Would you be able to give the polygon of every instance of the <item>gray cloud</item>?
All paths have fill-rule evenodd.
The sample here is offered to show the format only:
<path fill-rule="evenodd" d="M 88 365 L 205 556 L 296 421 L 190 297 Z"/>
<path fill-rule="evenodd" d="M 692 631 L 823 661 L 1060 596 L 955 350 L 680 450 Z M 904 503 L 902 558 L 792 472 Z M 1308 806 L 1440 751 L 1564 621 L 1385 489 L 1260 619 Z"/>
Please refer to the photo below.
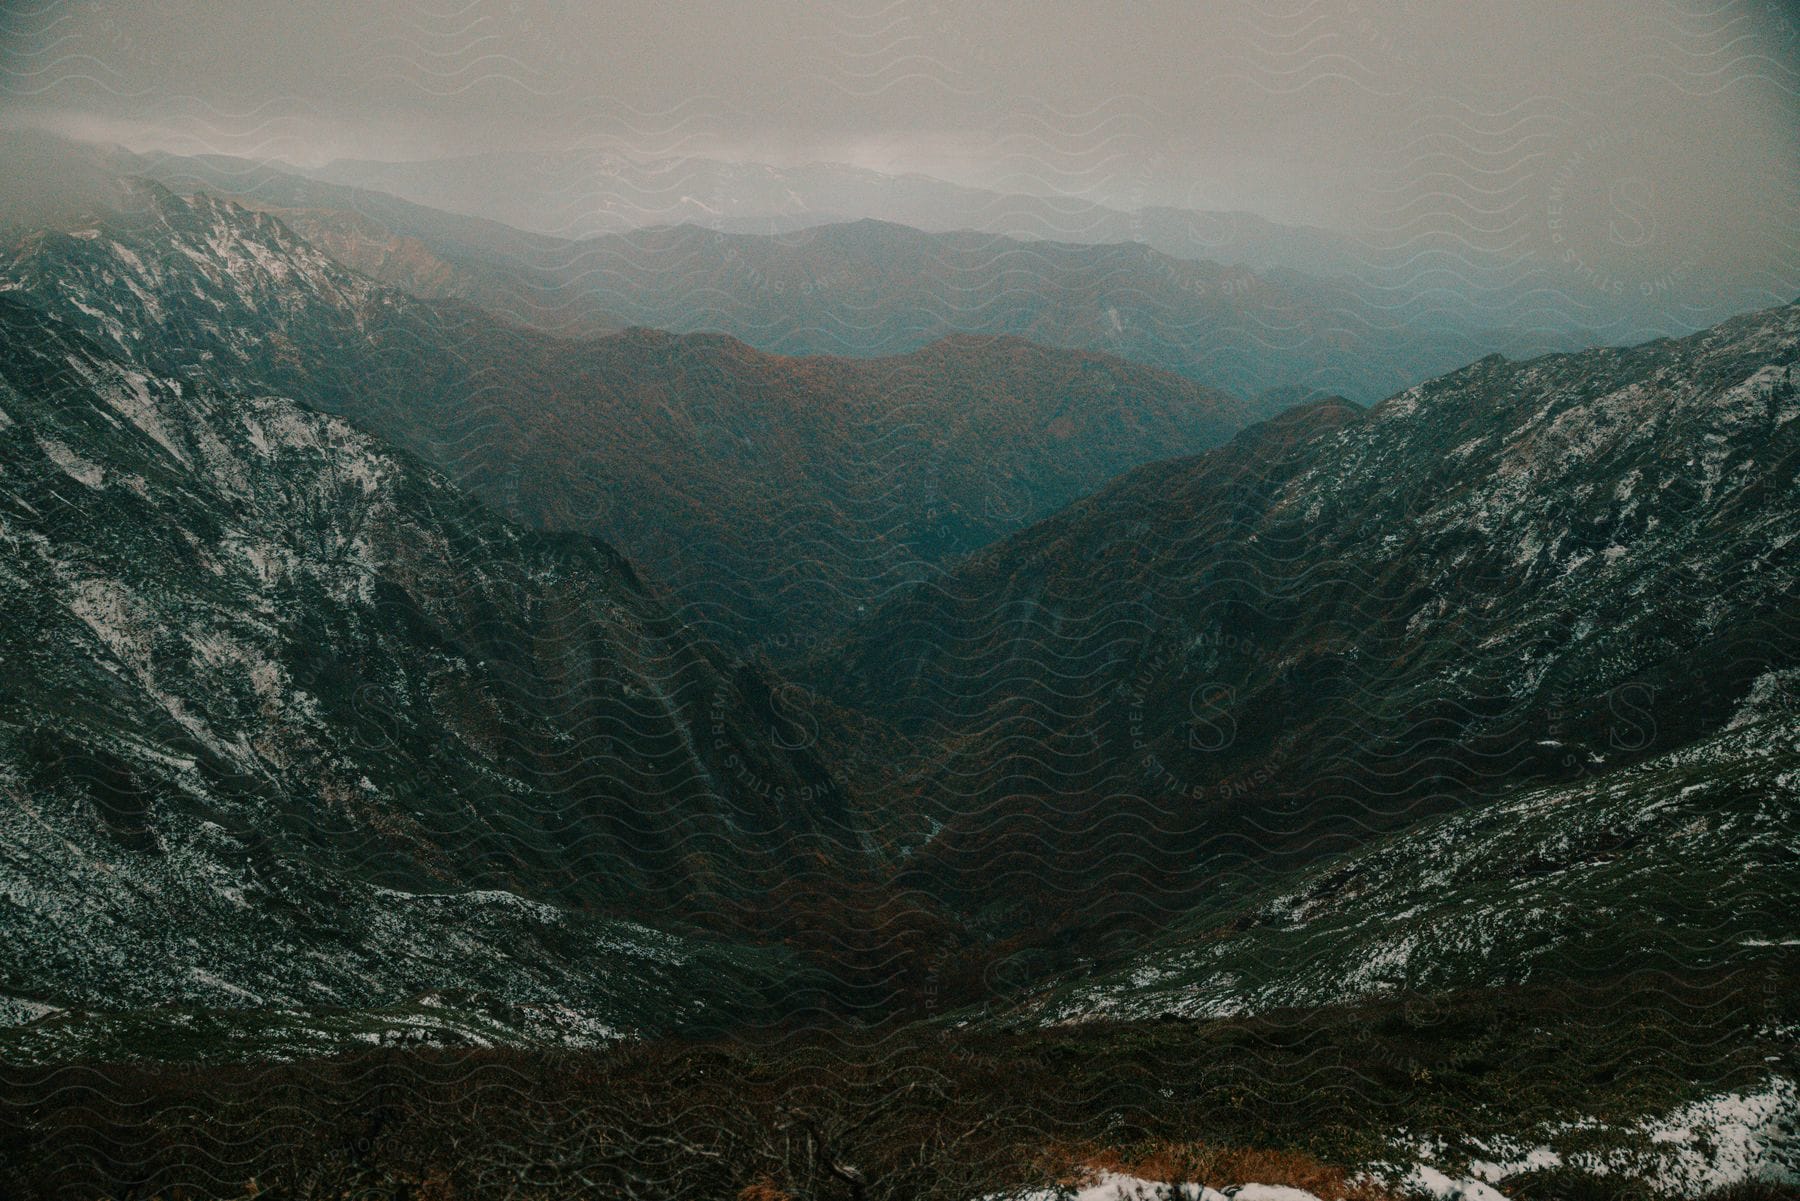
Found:
<path fill-rule="evenodd" d="M 227 152 L 311 163 L 334 157 L 414 158 L 506 148 L 704 155 L 783 163 L 830 159 L 1014 191 L 1068 193 L 1126 208 L 1155 204 L 1255 211 L 1278 219 L 1342 226 L 1391 247 L 1425 244 L 1489 256 L 1526 252 L 1562 261 L 1576 287 L 1605 288 L 1619 272 L 1642 282 L 1755 276 L 1772 297 L 1800 287 L 1800 31 L 1783 3 L 1523 0 L 1485 6 L 1460 0 L 1256 0 L 1250 3 L 989 2 L 763 3 L 519 0 L 373 5 L 349 2 L 256 6 L 219 0 L 177 0 L 156 6 L 61 3 L 9 14 L 0 37 L 0 82 L 11 117 L 143 148 Z"/>

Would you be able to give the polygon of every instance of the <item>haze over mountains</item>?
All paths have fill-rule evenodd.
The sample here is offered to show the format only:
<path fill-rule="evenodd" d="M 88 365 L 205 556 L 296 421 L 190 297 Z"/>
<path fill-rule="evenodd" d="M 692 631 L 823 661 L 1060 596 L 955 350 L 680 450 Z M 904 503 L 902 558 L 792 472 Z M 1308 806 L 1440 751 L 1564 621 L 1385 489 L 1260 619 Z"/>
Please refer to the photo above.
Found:
<path fill-rule="evenodd" d="M 709 217 L 664 226 L 647 210 L 608 237 L 529 232 L 492 220 L 481 206 L 436 208 L 344 182 L 381 172 L 312 173 L 260 160 L 91 151 L 111 174 L 148 174 L 181 191 L 200 189 L 278 208 L 311 210 L 304 219 L 336 225 L 339 250 L 364 266 L 393 255 L 393 240 L 410 238 L 477 280 L 493 306 L 513 319 L 564 332 L 594 331 L 609 321 L 736 333 L 764 349 L 804 353 L 884 354 L 914 348 L 935 334 L 978 330 L 1027 334 L 1056 344 L 1134 354 L 1207 383 L 1253 394 L 1293 383 L 1347 394 L 1365 403 L 1492 350 L 1525 355 L 1659 332 L 1680 332 L 1756 302 L 1686 291 L 1685 307 L 1654 309 L 1670 300 L 1667 287 L 1572 290 L 1536 257 L 1475 255 L 1468 247 L 1416 245 L 1381 252 L 1317 230 L 1281 227 L 1240 214 L 1153 209 L 1087 216 L 1067 225 L 982 217 L 1014 210 L 1008 197 L 979 198 L 947 186 L 940 208 L 954 216 L 932 222 L 874 198 L 854 219 L 785 223 L 780 233 L 748 232 Z M 580 212 L 616 181 L 606 176 L 566 201 Z M 663 186 L 693 165 L 680 160 L 657 164 L 649 177 Z M 510 178 L 506 171 L 469 169 L 478 181 Z M 1067 205 L 1021 197 L 1022 211 Z M 477 283 L 464 281 L 459 294 L 477 294 Z"/>
<path fill-rule="evenodd" d="M 1413 294 L 1367 274 L 1345 274 L 1314 246 L 1329 239 L 1315 231 L 1284 231 L 1239 214 L 1145 213 L 1051 235 L 998 221 L 981 224 L 948 219 L 918 228 L 879 217 L 802 223 L 781 234 L 718 232 L 712 220 L 650 227 L 620 221 L 621 233 L 576 238 L 517 229 L 491 220 L 478 205 L 458 214 L 282 167 L 229 158 L 110 155 L 108 170 L 153 176 L 178 190 L 203 189 L 288 213 L 352 266 L 390 269 L 397 239 L 417 239 L 424 249 L 486 282 L 498 274 L 511 289 L 488 284 L 489 306 L 511 319 L 556 332 L 579 332 L 607 319 L 680 331 L 724 331 L 776 353 L 860 355 L 903 353 L 951 332 L 1011 333 L 1059 346 L 1117 353 L 1251 396 L 1284 385 L 1343 392 L 1369 401 L 1494 348 L 1522 352 L 1588 343 L 1592 335 L 1544 324 L 1542 303 L 1523 293 L 1515 309 L 1494 300 L 1446 303 L 1441 291 Z M 986 210 L 964 197 L 944 210 L 969 215 Z M 1287 269 L 1288 259 L 1313 263 L 1318 274 Z M 482 181 L 509 177 L 499 169 L 475 173 Z M 905 210 L 872 202 L 876 214 Z"/>
<path fill-rule="evenodd" d="M 1320 229 L 1279 224 L 1246 212 L 1187 212 L 1160 206 L 1126 211 L 1074 198 L 999 192 L 954 184 L 920 174 L 896 175 L 829 162 L 786 167 L 694 157 L 647 159 L 618 154 L 513 152 L 408 162 L 340 160 L 303 172 L 311 178 L 387 193 L 424 205 L 558 237 L 583 238 L 654 227 L 692 225 L 727 233 L 774 234 L 865 219 L 903 225 L 928 232 L 978 231 L 1016 238 L 1080 243 L 1141 242 L 1174 256 L 1260 269 L 1289 268 L 1316 274 L 1344 274 L 1364 260 L 1354 239 Z"/>
<path fill-rule="evenodd" d="M 827 162 L 785 167 L 688 155 L 657 157 L 598 151 L 514 151 L 407 162 L 341 159 L 304 172 L 313 178 L 399 196 L 418 204 L 491 220 L 536 233 L 579 239 L 654 227 L 690 225 L 728 234 L 786 234 L 817 226 L 871 219 L 934 233 L 973 231 L 1024 240 L 1084 244 L 1139 243 L 1174 258 L 1272 272 L 1346 278 L 1376 300 L 1445 322 L 1485 315 L 1494 326 L 1522 325 L 1536 336 L 1562 336 L 1611 326 L 1670 320 L 1670 279 L 1614 267 L 1589 295 L 1574 294 L 1559 252 L 1576 244 L 1581 167 L 1609 148 L 1600 142 L 1577 148 L 1561 190 L 1569 212 L 1551 218 L 1551 238 L 1539 246 L 1539 231 L 1523 230 L 1503 248 L 1485 245 L 1486 219 L 1460 232 L 1403 228 L 1374 236 L 1275 222 L 1246 211 L 1185 208 L 1150 204 L 1125 209 L 1074 197 L 1010 192 L 960 185 L 919 174 L 891 174 Z M 1690 312 L 1722 316 L 1777 279 L 1745 277 L 1702 302 L 1686 280 Z M 1616 196 L 1611 238 L 1616 248 L 1630 247 L 1650 234 L 1635 200 Z"/>
<path fill-rule="evenodd" d="M 1599 140 L 1569 148 L 1542 221 L 1527 219 L 1526 197 L 1509 187 L 1505 205 L 1470 207 L 1461 221 L 1421 228 L 1415 217 L 1378 232 L 1359 234 L 1268 220 L 1251 212 L 1148 204 L 1124 209 L 1073 197 L 989 190 L 913 174 L 895 175 L 826 162 L 787 167 L 683 155 L 655 159 L 618 153 L 508 152 L 414 162 L 337 161 L 302 173 L 312 178 L 400 196 L 415 203 L 553 236 L 580 240 L 662 227 L 692 226 L 730 235 L 791 235 L 810 228 L 869 220 L 935 233 L 979 232 L 1017 241 L 1089 245 L 1138 244 L 1176 260 L 1235 266 L 1293 287 L 1330 280 L 1337 306 L 1356 306 L 1347 324 L 1385 318 L 1387 337 L 1357 343 L 1362 354 L 1390 352 L 1408 323 L 1443 338 L 1458 333 L 1512 339 L 1489 347 L 1525 353 L 1689 331 L 1735 312 L 1783 299 L 1781 272 L 1747 259 L 1703 282 L 1690 262 L 1660 268 L 1621 261 L 1620 256 L 1657 239 L 1635 176 L 1620 180 L 1604 199 L 1589 196 L 1589 175 L 1614 147 Z M 1455 158 L 1433 133 L 1420 136 L 1421 151 L 1434 162 Z M 1536 125 L 1514 135 L 1540 148 L 1555 143 Z M 1605 216 L 1604 229 L 1585 209 L 1590 203 Z M 1485 142 L 1473 157 L 1495 154 Z"/>
<path fill-rule="evenodd" d="M 199 189 L 290 212 L 347 262 L 433 292 L 475 299 L 515 321 L 575 335 L 628 324 L 732 333 L 767 351 L 863 355 L 904 352 L 948 332 L 1014 333 L 1059 345 L 1126 355 L 1249 395 L 1293 384 L 1369 402 L 1491 351 L 1522 355 L 1682 332 L 1781 298 L 1766 271 L 1708 279 L 1614 274 L 1573 284 L 1553 248 L 1488 250 L 1431 233 L 1381 247 L 1343 234 L 1264 221 L 1249 214 L 1150 207 L 1124 212 L 1084 201 L 991 193 L 932 180 L 835 167 L 787 169 L 686 157 L 646 162 L 625 156 L 514 154 L 412 163 L 348 163 L 308 170 L 266 160 L 89 150 L 99 172 L 151 175 L 181 192 Z M 736 220 L 724 208 L 765 205 L 784 216 Z M 824 200 L 841 180 L 855 180 L 842 207 Z M 543 181 L 545 191 L 507 186 L 515 178 Z M 561 211 L 518 212 L 518 204 L 557 205 Z"/>

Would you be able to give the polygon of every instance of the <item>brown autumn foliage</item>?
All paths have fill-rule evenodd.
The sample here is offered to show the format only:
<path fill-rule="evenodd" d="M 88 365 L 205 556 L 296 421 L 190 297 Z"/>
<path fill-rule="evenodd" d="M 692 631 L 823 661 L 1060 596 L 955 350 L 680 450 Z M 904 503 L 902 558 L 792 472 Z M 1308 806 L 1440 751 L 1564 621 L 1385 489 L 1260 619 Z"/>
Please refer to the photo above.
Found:
<path fill-rule="evenodd" d="M 1377 1189 L 1352 1183 L 1354 1165 L 1390 1157 L 1394 1129 L 1453 1134 L 1497 1111 L 1531 1121 L 1666 1107 L 1681 1080 L 1734 1089 L 1766 1076 L 1765 1045 L 1741 1033 L 1771 1020 L 1770 999 L 1800 993 L 1761 973 L 1720 971 L 1681 981 L 1573 982 L 1208 1022 L 1154 1022 L 1011 1031 L 908 1027 L 746 1031 L 729 1040 L 640 1042 L 581 1052 L 428 1049 L 372 1052 L 294 1063 L 0 1065 L 0 1198 L 405 1197 L 410 1201 L 466 1201 L 584 1196 L 749 1198 L 755 1201 L 960 1201 L 1109 1168 L 1144 1177 L 1292 1185 L 1334 1201 L 1391 1201 Z"/>

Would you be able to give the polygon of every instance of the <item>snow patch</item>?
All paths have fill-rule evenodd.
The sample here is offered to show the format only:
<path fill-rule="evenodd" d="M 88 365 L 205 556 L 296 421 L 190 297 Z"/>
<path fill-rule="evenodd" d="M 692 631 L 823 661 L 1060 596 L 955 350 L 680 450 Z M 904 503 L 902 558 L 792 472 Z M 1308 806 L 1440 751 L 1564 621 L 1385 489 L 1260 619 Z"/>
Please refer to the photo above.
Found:
<path fill-rule="evenodd" d="M 187 454 L 174 443 L 163 425 L 161 412 L 150 394 L 148 377 L 135 370 L 120 373 L 119 387 L 102 390 L 100 394 L 106 402 L 185 467 L 191 465 Z"/>
<path fill-rule="evenodd" d="M 1101 1172 L 1089 1183 L 1073 1191 L 1051 1189 L 999 1195 L 985 1201 L 1136 1201 L 1296 1201 L 1322 1201 L 1317 1195 L 1305 1190 L 1284 1186 L 1248 1183 L 1228 1187 L 1222 1191 L 1206 1186 L 1184 1186 L 1178 1189 L 1170 1184 L 1116 1172 Z"/>
<path fill-rule="evenodd" d="M 1800 669 L 1766 671 L 1754 680 L 1747 695 L 1725 727 L 1727 731 L 1740 729 L 1771 717 L 1777 717 L 1794 708 L 1796 698 L 1800 698 Z"/>
<path fill-rule="evenodd" d="M 1669 1151 L 1656 1175 L 1663 1186 L 1691 1194 L 1707 1192 L 1748 1180 L 1770 1180 L 1787 1183 L 1800 1182 L 1800 1091 L 1792 1080 L 1776 1077 L 1757 1092 L 1720 1094 L 1682 1108 L 1645 1128 L 1653 1144 Z"/>
<path fill-rule="evenodd" d="M 1488 1185 L 1476 1180 L 1454 1178 L 1428 1165 L 1416 1165 L 1405 1179 L 1406 1186 L 1416 1190 L 1437 1201 L 1508 1201 L 1502 1193 Z"/>
<path fill-rule="evenodd" d="M 84 459 L 64 444 L 56 439 L 38 436 L 36 440 L 39 447 L 47 457 L 65 474 L 91 489 L 100 490 L 104 485 L 104 468 Z"/>

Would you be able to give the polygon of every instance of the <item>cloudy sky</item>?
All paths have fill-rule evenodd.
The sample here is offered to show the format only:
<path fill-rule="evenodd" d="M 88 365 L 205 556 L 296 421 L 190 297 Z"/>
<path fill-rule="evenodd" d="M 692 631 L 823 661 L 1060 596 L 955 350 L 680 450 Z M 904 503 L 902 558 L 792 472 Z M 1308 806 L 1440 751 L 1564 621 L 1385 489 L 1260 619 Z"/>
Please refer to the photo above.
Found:
<path fill-rule="evenodd" d="M 230 0 L 119 4 L 54 1 L 7 9 L 0 35 L 0 79 L 7 119 L 146 148 L 252 154 L 312 165 L 335 157 L 422 158 L 506 148 L 623 150 L 650 156 L 692 154 L 781 163 L 832 160 L 1018 191 L 1077 194 L 1112 205 L 1249 209 L 1277 219 L 1340 226 L 1402 244 L 1419 229 L 1465 239 L 1490 254 L 1556 237 L 1654 261 L 1655 270 L 1762 269 L 1778 290 L 1800 263 L 1800 16 L 1786 0 L 1208 0 L 1201 2 L 900 0 L 728 3 L 711 0 L 456 0 L 248 5 Z"/>

